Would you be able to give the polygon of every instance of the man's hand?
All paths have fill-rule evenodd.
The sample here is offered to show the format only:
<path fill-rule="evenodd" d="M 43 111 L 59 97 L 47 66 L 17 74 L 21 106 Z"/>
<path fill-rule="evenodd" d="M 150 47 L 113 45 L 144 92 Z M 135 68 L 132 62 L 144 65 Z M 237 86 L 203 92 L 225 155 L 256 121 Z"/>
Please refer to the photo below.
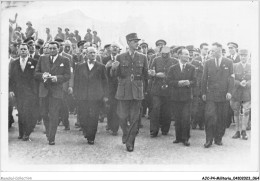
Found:
<path fill-rule="evenodd" d="M 156 72 L 156 77 L 163 78 L 164 78 L 166 77 L 165 73 L 161 72 L 157 73 Z"/>
<path fill-rule="evenodd" d="M 230 101 L 229 100 L 231 99 L 232 95 L 229 93 L 227 93 L 226 96 L 226 100 Z"/>
<path fill-rule="evenodd" d="M 185 80 L 182 80 L 178 81 L 178 86 L 181 87 L 185 86 L 185 82 L 187 82 Z"/>
<path fill-rule="evenodd" d="M 112 63 L 112 69 L 115 69 L 119 66 L 120 62 L 116 61 Z"/>
<path fill-rule="evenodd" d="M 14 92 L 10 92 L 9 94 L 12 99 L 15 95 Z"/>
<path fill-rule="evenodd" d="M 73 94 L 73 89 L 74 88 L 70 87 L 68 89 L 68 94 Z"/>
<path fill-rule="evenodd" d="M 42 76 L 43 80 L 45 80 L 51 75 L 47 72 L 44 72 Z"/>
<path fill-rule="evenodd" d="M 148 74 L 151 76 L 155 76 L 156 74 L 155 70 L 148 70 Z"/>
<path fill-rule="evenodd" d="M 108 61 L 106 65 L 105 66 L 106 68 L 111 67 L 113 62 L 112 61 Z"/>
<path fill-rule="evenodd" d="M 106 98 L 105 96 L 103 99 L 104 102 L 107 102 L 108 100 L 107 96 Z"/>
<path fill-rule="evenodd" d="M 53 82 L 57 82 L 57 76 L 51 76 L 51 81 Z"/>
<path fill-rule="evenodd" d="M 184 86 L 190 86 L 190 81 L 188 80 L 184 80 L 184 84 L 183 82 Z"/>
<path fill-rule="evenodd" d="M 244 80 L 240 82 L 240 85 L 243 87 L 245 87 L 247 83 L 246 80 Z"/>
<path fill-rule="evenodd" d="M 206 95 L 205 94 L 203 95 L 202 96 L 203 101 L 206 101 Z"/>

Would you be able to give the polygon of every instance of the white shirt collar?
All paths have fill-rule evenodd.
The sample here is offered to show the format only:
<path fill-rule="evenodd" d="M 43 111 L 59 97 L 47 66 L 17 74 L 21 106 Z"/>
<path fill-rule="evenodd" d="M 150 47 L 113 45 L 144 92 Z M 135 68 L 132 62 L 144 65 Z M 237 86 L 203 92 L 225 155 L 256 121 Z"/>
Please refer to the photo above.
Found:
<path fill-rule="evenodd" d="M 117 53 L 114 57 L 111 53 L 111 60 L 113 60 L 113 56 L 116 60 L 117 55 Z"/>
<path fill-rule="evenodd" d="M 222 55 L 219 59 L 219 63 L 218 61 L 220 67 L 222 60 L 223 56 Z M 217 59 L 215 57 L 215 63 L 217 63 Z"/>
<path fill-rule="evenodd" d="M 29 57 L 27 55 L 24 59 L 26 60 L 24 62 L 28 63 L 27 62 Z M 24 58 L 20 57 L 20 62 L 24 63 L 23 62 L 22 59 Z"/>
<path fill-rule="evenodd" d="M 35 51 L 32 55 L 31 53 L 30 56 L 34 57 L 35 55 Z"/>
<path fill-rule="evenodd" d="M 53 62 L 54 63 L 55 62 L 59 54 L 58 53 L 55 57 L 54 55 Z M 52 57 L 52 56 L 51 55 L 51 57 Z"/>
<path fill-rule="evenodd" d="M 186 67 L 187 62 L 183 64 L 180 59 L 179 61 L 181 72 L 184 64 L 184 67 Z"/>

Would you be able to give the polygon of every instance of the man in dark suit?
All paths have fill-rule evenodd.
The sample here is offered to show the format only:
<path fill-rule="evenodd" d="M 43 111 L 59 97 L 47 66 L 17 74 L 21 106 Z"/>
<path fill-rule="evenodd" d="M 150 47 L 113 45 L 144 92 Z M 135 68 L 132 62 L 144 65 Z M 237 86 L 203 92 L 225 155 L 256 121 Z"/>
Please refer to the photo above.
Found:
<path fill-rule="evenodd" d="M 75 96 L 79 103 L 78 112 L 79 117 L 80 115 L 80 124 L 83 130 L 84 137 L 88 139 L 88 144 L 93 145 L 94 143 L 95 137 L 97 130 L 98 124 L 99 108 L 102 102 L 108 100 L 107 96 L 108 88 L 107 81 L 106 70 L 104 65 L 96 61 L 96 49 L 92 47 L 88 47 L 88 60 L 83 63 L 78 65 L 75 71 L 74 86 L 74 92 Z"/>
<path fill-rule="evenodd" d="M 201 83 L 203 71 L 203 67 L 208 57 L 207 58 L 208 52 L 208 44 L 206 43 L 202 43 L 200 46 L 200 56 L 197 57 L 192 60 L 191 64 L 195 66 L 196 85 L 193 89 L 192 111 L 191 119 L 192 125 L 192 129 L 196 129 L 197 125 L 198 125 L 200 130 L 204 130 L 205 122 L 205 118 L 204 114 L 205 110 L 205 103 L 202 99 L 201 88 Z"/>
<path fill-rule="evenodd" d="M 119 46 L 116 44 L 112 44 L 111 47 L 111 56 L 106 57 L 102 60 L 106 60 L 104 61 L 107 62 L 105 66 L 107 71 L 108 83 L 108 90 L 109 88 L 108 96 L 108 100 L 109 108 L 107 111 L 107 123 L 106 130 L 110 130 L 112 131 L 112 135 L 116 136 L 119 128 L 119 120 L 118 116 L 116 112 L 117 105 L 117 101 L 115 98 L 116 93 L 117 89 L 118 83 L 117 77 L 113 77 L 110 73 L 111 67 L 112 67 L 112 63 L 115 62 L 116 58 L 118 54 Z"/>
<path fill-rule="evenodd" d="M 16 97 L 17 104 L 18 116 L 19 135 L 18 139 L 22 139 L 25 141 L 30 141 L 29 137 L 35 126 L 37 117 L 35 113 L 37 106 L 37 86 L 33 75 L 36 67 L 37 61 L 28 57 L 28 45 L 24 43 L 20 45 L 19 50 L 20 57 L 12 62 L 10 67 L 9 78 L 9 85 L 10 97 Z"/>
<path fill-rule="evenodd" d="M 117 111 L 120 121 L 120 125 L 123 132 L 122 142 L 126 145 L 126 149 L 130 152 L 134 150 L 134 143 L 138 128 L 138 122 L 140 111 L 141 103 L 144 98 L 144 82 L 143 81 L 147 82 L 148 72 L 148 66 L 147 57 L 140 53 L 136 52 L 140 39 L 138 38 L 136 33 L 132 33 L 125 36 L 129 47 L 129 51 L 121 54 L 117 56 L 116 61 L 112 65 L 111 70 L 114 76 L 118 77 L 119 81 L 115 98 L 118 100 Z M 128 121 L 131 124 L 128 128 Z"/>
<path fill-rule="evenodd" d="M 177 54 L 179 57 L 179 63 L 170 67 L 167 78 L 167 82 L 171 89 L 171 100 L 173 104 L 172 108 L 176 119 L 175 126 L 176 140 L 172 143 L 177 143 L 182 142 L 186 146 L 190 146 L 189 140 L 190 136 L 190 121 L 191 109 L 192 89 L 196 84 L 195 71 L 195 67 L 189 63 L 189 51 L 185 48 L 178 50 Z"/>
<path fill-rule="evenodd" d="M 209 59 L 205 63 L 202 80 L 202 100 L 206 101 L 205 110 L 206 142 L 204 145 L 205 149 L 211 146 L 214 138 L 215 145 L 222 145 L 222 138 L 224 135 L 226 126 L 226 122 L 228 114 L 229 102 L 231 98 L 231 94 L 234 87 L 233 62 L 226 58 L 222 57 L 222 45 L 218 43 L 212 43 L 212 54 L 213 58 Z"/>
<path fill-rule="evenodd" d="M 41 56 L 37 65 L 35 73 L 35 77 L 40 83 L 39 93 L 41 113 L 43 117 L 46 130 L 46 135 L 48 139 L 50 145 L 55 145 L 55 136 L 57 128 L 59 121 L 59 112 L 63 96 L 63 83 L 70 79 L 70 64 L 68 59 L 59 55 L 58 53 L 59 49 L 59 42 L 51 42 L 49 45 L 50 52 L 50 56 Z"/>
<path fill-rule="evenodd" d="M 155 138 L 158 134 L 160 127 L 161 129 L 162 135 L 167 135 L 169 131 L 171 122 L 170 97 L 170 93 L 168 85 L 166 82 L 166 78 L 170 67 L 173 65 L 178 63 L 178 60 L 174 59 L 175 58 L 170 58 L 170 48 L 168 47 L 163 47 L 161 52 L 161 56 L 155 58 L 151 66 L 151 70 L 149 70 L 149 74 L 152 78 L 152 88 L 151 86 L 152 103 L 153 107 L 152 108 L 150 124 L 150 136 Z"/>

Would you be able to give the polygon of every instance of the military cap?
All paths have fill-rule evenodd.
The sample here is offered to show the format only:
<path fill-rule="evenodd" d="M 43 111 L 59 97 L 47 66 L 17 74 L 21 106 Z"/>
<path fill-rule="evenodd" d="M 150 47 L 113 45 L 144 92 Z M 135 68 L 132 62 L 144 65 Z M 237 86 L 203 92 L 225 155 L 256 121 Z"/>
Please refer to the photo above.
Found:
<path fill-rule="evenodd" d="M 104 50 L 105 49 L 111 46 L 111 44 L 107 44 L 104 46 Z"/>
<path fill-rule="evenodd" d="M 115 47 L 120 48 L 118 44 L 114 43 L 113 44 L 112 42 L 111 47 Z"/>
<path fill-rule="evenodd" d="M 61 38 L 57 38 L 55 39 L 53 40 L 60 43 L 64 42 Z"/>
<path fill-rule="evenodd" d="M 25 24 L 27 25 L 31 25 L 32 27 L 32 23 L 29 21 Z"/>
<path fill-rule="evenodd" d="M 155 51 L 152 49 L 148 49 L 147 54 L 148 54 L 150 53 L 155 54 Z"/>
<path fill-rule="evenodd" d="M 98 32 L 94 30 L 93 33 L 97 33 Z"/>
<path fill-rule="evenodd" d="M 62 30 L 62 28 L 60 27 L 57 28 L 60 30 Z"/>
<path fill-rule="evenodd" d="M 188 51 L 195 51 L 195 49 L 193 45 L 187 45 L 186 48 Z"/>
<path fill-rule="evenodd" d="M 248 55 L 249 53 L 250 52 L 246 49 L 240 49 L 238 53 L 241 55 Z"/>
<path fill-rule="evenodd" d="M 64 46 L 69 45 L 67 46 L 71 46 L 71 41 L 69 40 L 65 40 L 64 45 Z"/>
<path fill-rule="evenodd" d="M 87 31 L 88 32 L 92 30 L 88 28 Z"/>
<path fill-rule="evenodd" d="M 36 42 L 36 46 L 38 46 L 42 47 L 44 44 L 44 40 L 42 39 L 38 39 Z"/>
<path fill-rule="evenodd" d="M 162 44 L 166 45 L 167 44 L 165 40 L 161 39 L 159 41 L 158 39 L 155 43 L 156 47 L 157 46 L 162 43 Z"/>
<path fill-rule="evenodd" d="M 70 31 L 69 28 L 65 28 L 65 32 L 66 30 Z"/>
<path fill-rule="evenodd" d="M 77 43 L 77 47 L 79 47 L 85 44 L 87 42 L 84 40 L 82 40 Z"/>
<path fill-rule="evenodd" d="M 128 41 L 137 40 L 140 41 L 138 40 L 142 40 L 137 37 L 137 33 L 131 33 L 127 35 L 126 36 L 126 40 Z"/>
<path fill-rule="evenodd" d="M 143 45 L 147 45 L 145 46 L 148 47 L 148 44 L 145 42 L 143 42 L 139 45 L 142 47 Z"/>
<path fill-rule="evenodd" d="M 226 45 L 229 47 L 231 47 L 238 48 L 238 44 L 233 42 L 230 42 Z"/>
<path fill-rule="evenodd" d="M 176 46 L 176 47 L 172 49 L 172 51 L 177 53 L 180 49 L 184 49 L 186 47 L 184 46 Z"/>
<path fill-rule="evenodd" d="M 170 53 L 170 47 L 165 46 L 165 47 L 162 48 L 161 53 Z"/>
<path fill-rule="evenodd" d="M 29 45 L 33 45 L 34 43 L 34 38 L 32 37 L 28 37 L 30 38 L 25 39 L 23 43 L 25 43 Z"/>

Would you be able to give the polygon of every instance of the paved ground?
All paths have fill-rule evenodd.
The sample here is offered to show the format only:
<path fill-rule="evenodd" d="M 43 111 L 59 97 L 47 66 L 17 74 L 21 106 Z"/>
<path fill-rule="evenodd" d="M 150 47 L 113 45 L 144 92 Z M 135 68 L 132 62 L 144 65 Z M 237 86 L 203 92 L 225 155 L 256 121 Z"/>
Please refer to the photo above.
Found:
<path fill-rule="evenodd" d="M 235 140 L 231 138 L 234 133 L 234 124 L 227 130 L 223 140 L 224 146 L 213 145 L 210 149 L 205 149 L 203 145 L 205 141 L 205 132 L 200 130 L 191 130 L 190 147 L 186 147 L 182 144 L 174 144 L 172 143 L 175 138 L 174 129 L 172 124 L 169 135 L 162 137 L 161 132 L 157 138 L 150 138 L 149 133 L 149 120 L 143 118 L 142 122 L 144 125 L 136 139 L 135 150 L 130 153 L 126 151 L 125 146 L 121 142 L 122 133 L 120 129 L 118 136 L 113 136 L 106 132 L 105 127 L 107 122 L 99 123 L 96 139 L 94 145 L 88 145 L 87 141 L 79 130 L 74 127 L 76 117 L 70 114 L 71 131 L 64 131 L 64 126 L 59 126 L 56 137 L 56 146 L 49 146 L 43 131 L 43 125 L 37 125 L 31 136 L 32 142 L 25 142 L 18 139 L 17 117 L 14 125 L 9 131 L 9 160 L 11 163 L 26 164 L 182 164 L 193 165 L 202 164 L 213 165 L 218 164 L 222 165 L 231 164 L 235 166 L 244 165 L 250 160 L 250 132 L 248 132 L 249 140 L 245 141 L 240 139 Z"/>

